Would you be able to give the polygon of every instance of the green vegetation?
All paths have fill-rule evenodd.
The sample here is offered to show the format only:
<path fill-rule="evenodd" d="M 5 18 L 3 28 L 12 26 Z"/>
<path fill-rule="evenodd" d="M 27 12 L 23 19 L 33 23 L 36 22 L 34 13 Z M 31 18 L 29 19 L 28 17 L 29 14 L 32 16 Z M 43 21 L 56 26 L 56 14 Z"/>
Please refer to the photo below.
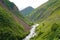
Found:
<path fill-rule="evenodd" d="M 9 1 L 10 0 L 3 0 L 4 4 L 6 4 L 6 6 L 10 9 L 14 9 L 12 8 L 16 5 L 14 3 Z"/>
<path fill-rule="evenodd" d="M 51 16 L 50 16 L 45 20 L 40 23 L 40 27 L 39 25 L 36 30 L 37 34 L 34 38 L 30 39 L 33 40 L 59 40 L 60 38 L 60 8 L 59 8 L 55 10 Z"/>
<path fill-rule="evenodd" d="M 22 10 L 21 11 L 24 16 L 25 17 L 29 15 L 34 9 L 33 7 L 29 6 L 24 9 Z"/>
<path fill-rule="evenodd" d="M 60 39 L 60 0 L 50 0 L 42 5 L 44 4 L 37 8 L 31 13 L 27 16 L 27 18 L 23 17 L 23 15 L 21 14 L 21 12 L 18 10 L 18 8 L 16 7 L 16 5 L 14 5 L 14 3 L 12 3 L 7 0 L 3 0 L 5 5 L 6 4 L 6 6 L 7 8 L 4 8 L 0 5 L 0 40 L 22 40 L 29 32 L 25 32 L 24 28 L 25 29 L 21 23 L 15 19 L 14 15 L 16 15 L 17 18 L 19 18 L 27 24 L 30 25 L 30 26 L 34 24 L 32 22 L 34 22 L 34 23 L 39 23 L 40 25 L 36 28 L 36 33 L 38 34 L 35 37 L 31 38 L 31 40 L 59 40 Z M 31 22 L 31 21 L 33 21 Z M 27 19 L 28 19 L 28 20 Z"/>
<path fill-rule="evenodd" d="M 60 1 L 59 0 L 50 0 L 36 9 L 34 12 L 32 13 L 34 16 L 35 19 L 33 19 L 34 20 L 34 23 L 36 21 L 37 23 L 41 24 L 36 28 L 36 33 L 38 34 L 35 37 L 31 38 L 31 40 L 59 40 L 60 39 Z M 43 8 L 42 10 L 41 8 Z M 31 16 L 31 13 L 30 16 Z M 40 8 L 40 9 L 39 9 Z M 44 10 L 45 9 L 45 10 Z M 38 10 L 39 10 L 39 11 Z M 38 20 L 38 21 L 37 21 Z"/>
<path fill-rule="evenodd" d="M 29 19 L 34 22 L 39 21 L 37 22 L 42 21 L 47 18 L 53 13 L 50 12 L 53 12 L 56 8 L 60 6 L 59 3 L 60 5 L 60 1 L 56 0 L 51 0 L 47 2 L 42 5 L 34 10 L 32 13 L 31 12 L 29 16 L 28 14 L 28 19 Z M 57 6 L 57 4 L 58 4 L 58 5 Z"/>
<path fill-rule="evenodd" d="M 14 3 L 9 1 L 10 0 L 2 0 L 6 6 L 7 8 L 8 9 L 15 15 L 22 20 L 27 24 L 31 26 L 33 23 L 23 16 L 22 14 Z"/>
<path fill-rule="evenodd" d="M 14 13 L 12 13 L 6 9 L 4 8 L 0 5 L 0 40 L 22 40 L 22 38 L 24 38 L 28 33 L 29 32 L 24 32 L 24 28 L 23 25 L 22 25 L 16 20 L 15 19 L 13 15 L 12 14 Z"/>
<path fill-rule="evenodd" d="M 1 4 L 0 2 L 0 40 L 21 40 L 29 33 L 29 29 L 28 31 L 25 31 L 25 27 L 24 24 L 19 21 L 19 19 L 25 23 L 27 25 L 31 26 L 33 23 L 27 20 L 27 18 L 23 17 L 22 13 L 19 11 L 15 4 L 11 2 L 8 0 L 0 0 Z"/>

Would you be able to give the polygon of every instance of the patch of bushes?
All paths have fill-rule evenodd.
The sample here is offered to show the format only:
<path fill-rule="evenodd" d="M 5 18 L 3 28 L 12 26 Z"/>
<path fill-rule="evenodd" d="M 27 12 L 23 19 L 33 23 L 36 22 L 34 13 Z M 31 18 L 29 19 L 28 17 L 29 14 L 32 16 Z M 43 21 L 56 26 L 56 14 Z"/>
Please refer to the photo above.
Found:
<path fill-rule="evenodd" d="M 51 28 L 51 31 L 56 31 L 58 28 L 59 27 L 58 24 L 54 23 Z"/>

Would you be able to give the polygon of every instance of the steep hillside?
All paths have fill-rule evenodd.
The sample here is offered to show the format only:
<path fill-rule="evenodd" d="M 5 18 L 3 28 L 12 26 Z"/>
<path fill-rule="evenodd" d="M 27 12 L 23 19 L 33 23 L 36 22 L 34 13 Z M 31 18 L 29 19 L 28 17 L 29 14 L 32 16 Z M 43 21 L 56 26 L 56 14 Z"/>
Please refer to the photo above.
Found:
<path fill-rule="evenodd" d="M 8 0 L 0 0 L 0 4 L 5 8 L 12 12 L 12 13 L 25 22 L 26 24 L 31 25 L 33 23 L 29 21 L 25 18 L 24 18 L 22 14 L 18 9 L 16 5 Z"/>
<path fill-rule="evenodd" d="M 27 31 L 25 34 L 24 30 L 25 31 L 23 26 L 20 24 L 22 23 L 20 23 L 16 20 L 11 12 L 6 9 L 4 9 L 0 4 L 0 40 L 19 40 L 23 38 L 27 33 Z M 24 33 L 23 34 L 23 32 L 24 32 Z"/>
<path fill-rule="evenodd" d="M 50 0 L 44 4 L 37 8 L 37 10 L 39 9 L 39 11 L 35 11 L 35 12 L 33 12 L 33 15 L 34 13 L 38 15 L 37 17 L 35 16 L 34 17 L 36 17 L 36 19 L 39 19 L 39 21 L 37 23 L 39 23 L 40 25 L 36 28 L 36 33 L 38 34 L 34 38 L 31 38 L 31 40 L 60 40 L 60 0 Z M 45 10 L 42 10 L 41 8 L 45 9 Z M 46 7 L 45 7 L 46 6 Z M 40 8 L 40 9 L 39 9 Z M 35 12 L 36 12 L 36 13 Z M 39 15 L 38 14 L 39 14 Z M 35 20 L 35 19 L 34 20 Z"/>
<path fill-rule="evenodd" d="M 60 8 L 59 8 L 55 10 L 51 16 L 50 16 L 45 20 L 39 23 L 40 24 L 36 29 L 36 31 L 37 35 L 33 38 L 30 40 L 59 40 L 60 38 Z"/>
<path fill-rule="evenodd" d="M 34 10 L 29 16 L 28 14 L 28 18 L 32 21 L 36 21 L 40 20 L 38 21 L 42 20 L 41 21 L 45 19 L 51 15 L 52 13 L 50 12 L 52 12 L 58 7 L 60 6 L 56 4 L 59 4 L 59 2 L 56 2 L 59 0 L 51 0 L 47 2 L 42 5 Z M 53 4 L 54 4 L 54 5 L 53 6 Z M 57 5 L 57 6 L 56 7 L 56 5 Z M 55 7 L 54 8 L 54 6 L 55 6 Z M 52 10 L 52 8 L 53 8 L 53 9 Z"/>
<path fill-rule="evenodd" d="M 26 16 L 30 14 L 34 9 L 33 7 L 29 6 L 28 7 L 22 10 L 21 11 L 24 16 Z"/>
<path fill-rule="evenodd" d="M 16 11 L 13 3 L 11 4 L 11 2 L 9 2 L 8 0 L 0 0 L 0 40 L 22 40 L 28 34 L 31 27 L 29 25 L 32 25 L 28 22 L 28 20 L 26 20 L 22 15 L 20 15 L 20 12 L 18 12 L 19 10 L 17 9 L 17 7 L 16 8 Z M 11 5 L 13 6 L 11 7 Z M 30 24 L 28 25 L 28 23 Z M 5 2 L 7 2 L 5 3 Z M 6 4 L 7 3 L 7 4 Z M 25 22 L 26 22 L 26 23 Z"/>

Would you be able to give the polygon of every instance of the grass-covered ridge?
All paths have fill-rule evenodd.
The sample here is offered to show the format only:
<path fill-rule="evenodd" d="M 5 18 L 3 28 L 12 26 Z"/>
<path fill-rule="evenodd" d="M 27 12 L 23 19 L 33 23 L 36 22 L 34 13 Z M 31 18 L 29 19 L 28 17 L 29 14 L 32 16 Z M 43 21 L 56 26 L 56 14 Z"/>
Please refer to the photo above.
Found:
<path fill-rule="evenodd" d="M 60 8 L 59 8 L 55 10 L 51 16 L 50 16 L 45 20 L 40 23 L 40 27 L 39 25 L 36 30 L 37 35 L 33 38 L 30 40 L 59 40 L 60 38 Z"/>
<path fill-rule="evenodd" d="M 23 16 L 22 14 L 18 9 L 16 5 L 8 0 L 0 0 L 0 40 L 21 40 L 28 34 L 31 27 L 30 27 L 33 23 L 29 21 L 24 17 Z"/>
<path fill-rule="evenodd" d="M 33 23 L 30 21 L 26 19 L 28 18 L 23 17 L 23 15 L 22 14 L 14 3 L 9 1 L 10 0 L 0 0 L 2 6 L 7 9 L 15 15 L 22 20 L 27 24 L 31 26 Z"/>
<path fill-rule="evenodd" d="M 4 8 L 0 5 L 0 40 L 21 40 L 25 35 L 26 37 L 27 32 L 24 32 L 24 28 L 23 25 L 22 25 L 16 20 L 15 19 L 13 15 L 12 14 L 14 13 L 12 13 L 6 9 Z"/>
<path fill-rule="evenodd" d="M 60 0 L 50 0 L 46 3 L 37 8 L 37 10 L 39 10 L 39 11 L 35 11 L 35 13 L 32 14 L 37 14 L 38 16 L 37 17 L 35 16 L 35 19 L 34 20 L 36 19 L 37 20 L 39 19 L 39 21 L 36 22 L 40 24 L 36 29 L 36 33 L 38 34 L 34 38 L 31 38 L 31 40 L 59 40 L 60 39 Z M 43 10 L 41 8 L 43 8 Z M 49 6 L 49 7 L 48 7 Z M 40 8 L 40 9 L 39 8 Z M 44 9 L 45 9 L 45 10 Z M 39 15 L 38 14 L 39 14 Z"/>
<path fill-rule="evenodd" d="M 47 2 L 42 5 L 34 10 L 29 16 L 28 14 L 28 19 L 29 19 L 34 22 L 37 21 L 42 21 L 48 17 L 53 13 L 50 12 L 53 12 L 56 8 L 60 6 L 59 3 L 60 5 L 60 1 L 58 0 L 51 0 Z M 57 4 L 58 4 L 58 5 L 57 6 Z"/>

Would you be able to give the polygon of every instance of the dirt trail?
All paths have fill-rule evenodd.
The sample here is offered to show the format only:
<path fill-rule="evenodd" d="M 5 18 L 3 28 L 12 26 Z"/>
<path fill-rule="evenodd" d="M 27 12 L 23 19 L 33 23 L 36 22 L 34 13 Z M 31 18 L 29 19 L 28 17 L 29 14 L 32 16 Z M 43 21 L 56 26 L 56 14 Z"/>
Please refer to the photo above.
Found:
<path fill-rule="evenodd" d="M 23 30 L 28 31 L 32 28 L 31 27 L 19 18 L 15 15 L 13 13 L 13 15 L 16 21 L 17 20 L 19 22 L 21 22 L 19 23 L 23 25 L 25 29 Z"/>

